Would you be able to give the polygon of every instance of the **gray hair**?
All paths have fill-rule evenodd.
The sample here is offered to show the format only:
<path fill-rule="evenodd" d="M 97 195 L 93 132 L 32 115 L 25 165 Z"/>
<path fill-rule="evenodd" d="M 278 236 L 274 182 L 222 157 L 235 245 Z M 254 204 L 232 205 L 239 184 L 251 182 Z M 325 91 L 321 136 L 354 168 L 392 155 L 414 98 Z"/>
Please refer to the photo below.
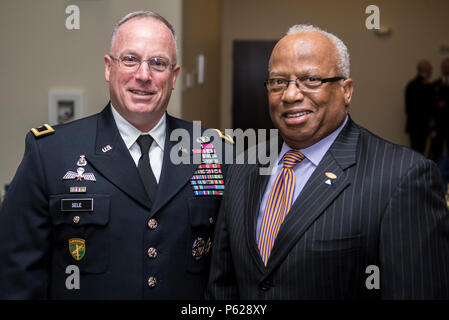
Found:
<path fill-rule="evenodd" d="M 170 30 L 172 34 L 175 47 L 175 62 L 176 64 L 178 50 L 177 48 L 175 31 L 173 27 L 170 22 L 160 15 L 154 12 L 150 11 L 136 11 L 127 14 L 115 24 L 111 38 L 110 51 L 112 53 L 113 44 L 114 44 L 117 32 L 121 25 L 128 21 L 132 19 L 141 18 L 152 18 L 157 20 L 163 23 Z"/>
<path fill-rule="evenodd" d="M 335 45 L 339 56 L 337 60 L 337 68 L 342 77 L 349 78 L 350 74 L 350 60 L 348 50 L 346 46 L 343 41 L 333 34 L 326 31 L 318 27 L 311 25 L 300 24 L 290 27 L 286 34 L 287 35 L 306 32 L 317 32 L 325 36 L 331 40 Z"/>

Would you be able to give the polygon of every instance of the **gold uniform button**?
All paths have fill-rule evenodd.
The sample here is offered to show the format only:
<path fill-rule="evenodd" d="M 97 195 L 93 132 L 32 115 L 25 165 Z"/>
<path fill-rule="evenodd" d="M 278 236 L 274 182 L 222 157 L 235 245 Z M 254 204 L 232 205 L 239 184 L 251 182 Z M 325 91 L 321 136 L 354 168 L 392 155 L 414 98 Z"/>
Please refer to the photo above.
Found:
<path fill-rule="evenodd" d="M 150 278 L 149 276 L 148 282 L 148 286 L 151 288 L 155 287 L 157 285 L 157 281 L 156 277 L 151 276 Z"/>
<path fill-rule="evenodd" d="M 153 230 L 157 228 L 158 224 L 157 220 L 153 218 L 149 220 L 148 223 L 148 227 Z"/>
<path fill-rule="evenodd" d="M 78 216 L 74 216 L 73 218 L 73 222 L 76 224 L 78 224 L 80 221 L 80 217 Z"/>
<path fill-rule="evenodd" d="M 151 246 L 148 250 L 148 254 L 149 258 L 153 259 L 156 258 L 157 254 L 157 249 L 152 247 Z"/>

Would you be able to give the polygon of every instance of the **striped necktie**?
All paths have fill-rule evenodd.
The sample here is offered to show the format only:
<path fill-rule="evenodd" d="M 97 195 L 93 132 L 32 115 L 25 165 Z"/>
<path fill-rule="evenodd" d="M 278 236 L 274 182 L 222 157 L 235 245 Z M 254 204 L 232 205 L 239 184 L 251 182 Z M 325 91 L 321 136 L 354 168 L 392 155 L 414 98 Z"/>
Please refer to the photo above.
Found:
<path fill-rule="evenodd" d="M 283 160 L 283 166 L 275 181 L 271 190 L 269 196 L 264 212 L 258 243 L 259 250 L 263 261 L 266 267 L 269 257 L 281 224 L 284 220 L 293 202 L 293 197 L 295 185 L 295 175 L 293 169 L 296 165 L 304 159 L 304 155 L 298 150 L 292 149 L 285 153 Z"/>

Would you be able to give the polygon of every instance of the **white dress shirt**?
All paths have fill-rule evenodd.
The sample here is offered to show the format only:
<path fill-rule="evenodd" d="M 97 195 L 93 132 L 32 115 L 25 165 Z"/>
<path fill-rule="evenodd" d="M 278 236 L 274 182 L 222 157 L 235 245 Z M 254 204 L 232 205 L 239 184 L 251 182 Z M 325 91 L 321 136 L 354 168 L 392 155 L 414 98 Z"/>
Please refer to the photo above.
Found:
<path fill-rule="evenodd" d="M 134 161 L 137 167 L 141 154 L 140 146 L 137 144 L 137 140 L 140 135 L 150 134 L 154 140 L 150 148 L 149 153 L 150 162 L 152 170 L 157 181 L 159 183 L 162 167 L 165 140 L 166 128 L 166 114 L 163 115 L 155 127 L 148 132 L 142 132 L 136 128 L 119 114 L 111 104 L 111 108 L 114 119 L 120 134 Z"/>

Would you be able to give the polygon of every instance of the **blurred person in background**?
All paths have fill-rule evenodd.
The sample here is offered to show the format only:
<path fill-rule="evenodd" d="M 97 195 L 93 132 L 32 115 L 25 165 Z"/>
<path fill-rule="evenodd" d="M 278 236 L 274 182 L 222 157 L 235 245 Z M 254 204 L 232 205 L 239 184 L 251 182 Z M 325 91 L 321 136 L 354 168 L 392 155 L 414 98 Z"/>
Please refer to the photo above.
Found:
<path fill-rule="evenodd" d="M 426 60 L 421 60 L 417 66 L 417 76 L 407 84 L 405 94 L 405 101 L 407 118 L 406 131 L 409 135 L 410 139 L 410 145 L 412 149 L 424 154 L 428 138 L 431 128 L 431 121 L 433 102 L 433 90 L 430 81 L 432 70 L 431 64 Z"/>

